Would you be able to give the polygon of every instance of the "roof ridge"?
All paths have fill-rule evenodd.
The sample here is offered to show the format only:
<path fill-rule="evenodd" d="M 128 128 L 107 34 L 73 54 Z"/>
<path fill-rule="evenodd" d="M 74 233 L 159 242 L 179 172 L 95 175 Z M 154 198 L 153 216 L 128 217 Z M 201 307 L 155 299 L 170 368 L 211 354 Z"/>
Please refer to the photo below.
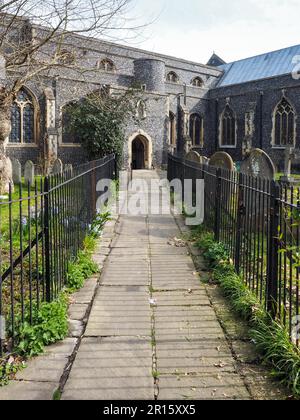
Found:
<path fill-rule="evenodd" d="M 282 48 L 276 50 L 270 51 L 263 53 L 240 59 L 227 63 L 224 65 L 222 66 L 230 65 L 240 62 L 245 61 L 256 58 L 264 56 L 270 54 L 275 54 L 275 53 L 287 50 L 298 47 L 300 48 L 300 44 L 296 44 L 288 47 Z"/>

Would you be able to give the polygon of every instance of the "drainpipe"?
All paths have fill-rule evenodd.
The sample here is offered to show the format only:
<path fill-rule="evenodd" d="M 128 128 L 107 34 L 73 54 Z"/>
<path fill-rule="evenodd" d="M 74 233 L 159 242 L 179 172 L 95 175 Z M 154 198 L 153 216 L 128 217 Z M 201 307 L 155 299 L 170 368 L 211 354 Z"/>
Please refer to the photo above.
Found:
<path fill-rule="evenodd" d="M 217 98 L 215 101 L 215 151 L 218 151 L 219 147 L 219 101 Z"/>
<path fill-rule="evenodd" d="M 259 141 L 260 149 L 263 149 L 263 107 L 264 103 L 263 102 L 264 93 L 262 90 L 260 93 L 260 111 L 259 128 Z"/>

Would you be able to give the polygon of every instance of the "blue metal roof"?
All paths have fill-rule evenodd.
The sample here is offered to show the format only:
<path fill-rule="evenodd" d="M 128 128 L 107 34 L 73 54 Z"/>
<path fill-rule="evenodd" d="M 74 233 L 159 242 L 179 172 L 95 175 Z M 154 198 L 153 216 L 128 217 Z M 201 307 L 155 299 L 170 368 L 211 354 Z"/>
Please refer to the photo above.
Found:
<path fill-rule="evenodd" d="M 219 68 L 225 71 L 225 72 L 217 86 L 220 87 L 248 82 L 291 73 L 295 69 L 296 63 L 293 61 L 295 56 L 300 56 L 300 45 L 295 46 L 264 54 L 223 65 L 218 67 Z"/>

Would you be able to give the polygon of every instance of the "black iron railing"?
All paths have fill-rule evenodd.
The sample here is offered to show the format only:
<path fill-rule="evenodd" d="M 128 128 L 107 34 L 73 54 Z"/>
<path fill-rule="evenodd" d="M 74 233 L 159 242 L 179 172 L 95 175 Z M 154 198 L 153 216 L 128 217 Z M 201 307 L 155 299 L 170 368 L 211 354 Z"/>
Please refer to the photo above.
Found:
<path fill-rule="evenodd" d="M 169 155 L 168 178 L 171 181 L 175 179 L 192 179 L 195 184 L 195 179 L 204 179 L 205 197 L 205 226 L 214 232 L 215 240 L 223 242 L 227 247 L 236 270 L 244 281 L 274 318 L 281 320 L 289 330 L 291 338 L 299 345 L 299 340 L 294 336 L 296 323 L 299 323 L 300 299 L 300 188 L 281 185 L 274 181 L 248 176 L 243 174 L 187 161 L 179 157 Z"/>
<path fill-rule="evenodd" d="M 36 179 L 34 185 L 25 185 L 21 183 L 10 188 L 8 196 L 0 198 L 0 314 L 9 328 L 8 340 L 2 337 L 0 348 L 0 354 L 5 350 L 10 350 L 14 347 L 15 322 L 22 322 L 26 319 L 32 320 L 34 308 L 38 308 L 41 302 L 45 301 L 50 302 L 55 299 L 66 283 L 66 276 L 69 262 L 76 257 L 89 230 L 96 212 L 96 203 L 101 194 L 96 188 L 97 182 L 103 179 L 114 179 L 116 175 L 116 168 L 115 157 L 111 155 L 102 159 L 85 164 L 58 174 Z"/>

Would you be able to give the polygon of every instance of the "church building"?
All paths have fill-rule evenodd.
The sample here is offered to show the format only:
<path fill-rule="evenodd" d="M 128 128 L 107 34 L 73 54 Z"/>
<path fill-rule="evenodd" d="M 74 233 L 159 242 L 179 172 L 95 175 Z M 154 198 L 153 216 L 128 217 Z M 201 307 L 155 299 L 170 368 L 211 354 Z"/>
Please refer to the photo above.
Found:
<path fill-rule="evenodd" d="M 126 123 L 125 139 L 123 166 L 137 169 L 148 169 L 165 165 L 168 152 L 184 152 L 187 142 L 192 149 L 209 158 L 217 151 L 224 151 L 230 154 L 236 162 L 241 161 L 246 150 L 250 148 L 261 148 L 270 155 L 279 171 L 284 167 L 284 149 L 289 146 L 300 147 L 300 130 L 297 123 L 300 112 L 300 83 L 297 68 L 300 57 L 300 45 L 230 63 L 226 63 L 214 53 L 206 65 L 190 61 L 77 35 L 71 35 L 64 45 L 66 53 L 86 70 L 80 74 L 71 67 L 60 67 L 42 80 L 31 80 L 19 91 L 11 110 L 12 130 L 6 150 L 9 157 L 19 159 L 23 165 L 28 160 L 32 160 L 38 167 L 50 154 L 54 158 L 60 158 L 64 164 L 80 164 L 87 158 L 80 144 L 80 138 L 68 135 L 63 125 L 68 124 L 67 111 L 69 104 L 105 87 L 112 93 L 136 87 L 143 93 L 136 104 L 137 119 L 132 118 Z"/>

